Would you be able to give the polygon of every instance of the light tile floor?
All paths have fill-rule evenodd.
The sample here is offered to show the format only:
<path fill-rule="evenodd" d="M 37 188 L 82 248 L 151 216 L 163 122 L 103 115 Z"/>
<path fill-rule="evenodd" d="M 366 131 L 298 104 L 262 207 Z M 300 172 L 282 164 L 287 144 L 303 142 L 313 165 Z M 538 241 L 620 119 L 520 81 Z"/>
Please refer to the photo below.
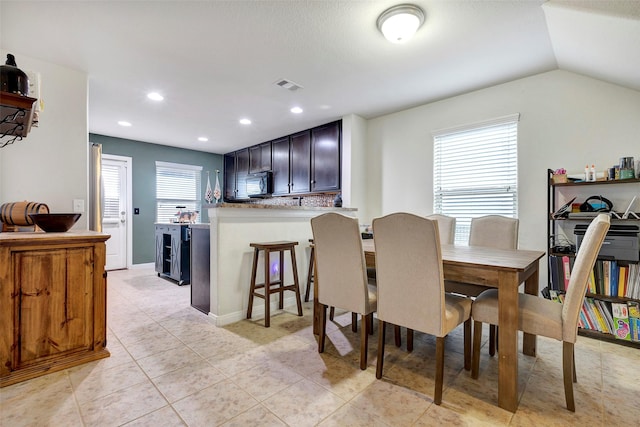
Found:
<path fill-rule="evenodd" d="M 111 357 L 0 389 L 0 426 L 286 426 L 427 426 L 431 425 L 600 426 L 637 426 L 640 413 L 640 350 L 580 337 L 576 346 L 578 383 L 574 386 L 577 410 L 574 414 L 565 409 L 561 365 L 561 343 L 543 338 L 538 339 L 538 358 L 519 355 L 519 407 L 515 415 L 497 407 L 497 357 L 488 357 L 485 340 L 482 352 L 480 379 L 474 381 L 463 368 L 461 327 L 447 338 L 445 385 L 442 406 L 433 405 L 435 338 L 417 333 L 413 354 L 392 345 L 393 333 L 389 329 L 383 380 L 375 379 L 377 332 L 370 340 L 368 369 L 359 370 L 359 334 L 352 334 L 348 312 L 336 317 L 336 322 L 327 324 L 329 333 L 325 354 L 319 354 L 311 328 L 311 304 L 305 304 L 303 318 L 287 312 L 274 315 L 268 330 L 260 320 L 243 321 L 220 328 L 213 325 L 208 317 L 189 306 L 190 288 L 158 278 L 150 268 L 110 272 L 108 282 L 108 347 Z"/>

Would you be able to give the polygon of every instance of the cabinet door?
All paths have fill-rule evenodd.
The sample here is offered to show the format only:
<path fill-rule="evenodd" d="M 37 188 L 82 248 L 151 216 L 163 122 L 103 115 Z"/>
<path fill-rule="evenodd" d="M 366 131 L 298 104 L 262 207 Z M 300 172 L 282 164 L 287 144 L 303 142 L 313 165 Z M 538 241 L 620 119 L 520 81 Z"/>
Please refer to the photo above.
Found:
<path fill-rule="evenodd" d="M 57 355 L 91 349 L 93 344 L 93 249 L 89 247 L 18 252 L 16 258 L 14 274 L 19 285 L 19 314 L 16 318 L 15 332 L 19 338 L 15 370 Z"/>
<path fill-rule="evenodd" d="M 291 193 L 304 193 L 310 191 L 311 171 L 310 172 L 311 162 L 311 135 L 310 131 L 305 131 L 290 136 L 290 159 Z"/>
<path fill-rule="evenodd" d="M 341 187 L 341 141 L 340 122 L 334 122 L 311 130 L 311 191 L 324 191 L 339 190 Z"/>
<path fill-rule="evenodd" d="M 158 273 L 162 273 L 163 263 L 163 229 L 156 226 L 155 237 L 155 244 L 156 248 L 155 257 L 155 271 Z"/>
<path fill-rule="evenodd" d="M 246 179 L 248 175 L 249 171 L 249 149 L 247 148 L 236 152 L 236 199 L 247 199 L 248 195 L 246 189 Z"/>
<path fill-rule="evenodd" d="M 170 226 L 168 231 L 171 237 L 171 244 L 170 267 L 170 271 L 169 275 L 173 280 L 180 281 L 181 269 L 181 239 L 180 226 Z"/>
<path fill-rule="evenodd" d="M 271 170 L 271 142 L 269 142 L 249 147 L 249 173 L 251 174 Z"/>
<path fill-rule="evenodd" d="M 274 195 L 283 195 L 289 193 L 290 184 L 289 171 L 290 173 L 289 162 L 289 137 L 285 137 L 272 141 L 272 167 L 273 175 Z"/>
<path fill-rule="evenodd" d="M 224 200 L 235 200 L 236 180 L 235 153 L 224 154 Z"/>

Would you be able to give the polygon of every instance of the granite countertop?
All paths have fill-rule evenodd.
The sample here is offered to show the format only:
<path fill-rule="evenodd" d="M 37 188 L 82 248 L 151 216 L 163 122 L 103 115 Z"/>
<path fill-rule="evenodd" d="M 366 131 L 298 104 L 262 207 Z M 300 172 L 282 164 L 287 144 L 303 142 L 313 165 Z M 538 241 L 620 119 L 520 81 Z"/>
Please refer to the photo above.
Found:
<path fill-rule="evenodd" d="M 326 207 L 304 206 L 278 205 L 272 205 L 248 203 L 232 203 L 223 202 L 215 204 L 203 204 L 201 209 L 218 208 L 228 208 L 251 209 L 267 209 L 290 210 L 304 210 L 337 211 L 357 211 L 357 208 Z"/>

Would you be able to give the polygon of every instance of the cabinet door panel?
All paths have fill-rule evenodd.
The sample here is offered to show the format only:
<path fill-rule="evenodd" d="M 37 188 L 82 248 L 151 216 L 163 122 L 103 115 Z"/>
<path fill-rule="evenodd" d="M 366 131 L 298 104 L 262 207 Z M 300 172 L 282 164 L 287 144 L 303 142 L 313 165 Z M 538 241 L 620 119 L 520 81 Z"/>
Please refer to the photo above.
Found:
<path fill-rule="evenodd" d="M 236 181 L 235 154 L 231 153 L 232 154 L 224 154 L 224 200 L 231 200 L 235 199 Z"/>
<path fill-rule="evenodd" d="M 340 163 L 340 122 L 335 122 L 327 125 L 312 129 L 311 133 L 312 161 L 312 181 L 311 191 L 321 191 L 338 190 L 341 188 Z"/>
<path fill-rule="evenodd" d="M 46 251 L 19 253 L 15 255 L 17 268 L 15 279 L 20 285 L 19 315 L 16 327 L 20 337 L 16 369 L 65 352 L 90 349 L 92 345 L 93 297 L 92 284 L 92 248 L 78 248 L 76 249 L 58 249 Z"/>
<path fill-rule="evenodd" d="M 249 171 L 249 149 L 247 148 L 236 152 L 236 199 L 247 199 L 248 195 L 246 189 L 246 179 L 248 175 Z"/>
<path fill-rule="evenodd" d="M 272 142 L 272 166 L 273 176 L 274 194 L 278 195 L 289 194 L 289 186 L 290 180 L 289 175 L 290 171 L 289 164 L 289 137 L 281 138 Z"/>
<path fill-rule="evenodd" d="M 249 173 L 256 173 L 262 171 L 262 150 L 260 144 L 255 146 L 249 147 Z"/>
<path fill-rule="evenodd" d="M 311 147 L 310 143 L 311 139 L 311 134 L 309 130 L 290 136 L 291 156 L 290 162 L 291 172 L 291 193 L 302 193 L 310 191 L 311 171 L 310 173 L 311 162 Z"/>

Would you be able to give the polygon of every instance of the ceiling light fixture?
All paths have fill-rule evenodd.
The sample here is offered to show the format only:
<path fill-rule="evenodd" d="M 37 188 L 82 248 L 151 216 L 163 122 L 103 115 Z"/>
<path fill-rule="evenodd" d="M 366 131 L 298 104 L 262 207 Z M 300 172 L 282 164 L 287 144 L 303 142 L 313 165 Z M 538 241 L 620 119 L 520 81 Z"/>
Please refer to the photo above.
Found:
<path fill-rule="evenodd" d="M 239 123 L 244 125 L 248 125 L 252 123 L 251 120 L 247 119 L 248 118 L 244 118 L 239 120 Z"/>
<path fill-rule="evenodd" d="M 208 138 L 206 137 L 202 137 L 204 136 L 196 138 L 199 140 L 197 141 L 203 142 L 207 142 L 208 140 Z"/>
<path fill-rule="evenodd" d="M 421 26 L 425 19 L 425 15 L 423 11 L 420 7 L 410 4 L 401 4 L 392 7 L 384 11 L 379 17 L 377 21 L 377 26 L 386 39 L 393 43 L 403 43 L 409 40 Z"/>
<path fill-rule="evenodd" d="M 162 95 L 156 92 L 151 92 L 147 94 L 147 96 L 148 98 L 155 101 L 161 101 L 165 98 Z"/>
<path fill-rule="evenodd" d="M 121 126 L 126 127 L 130 127 L 133 125 L 129 122 L 125 121 L 118 121 L 118 124 Z"/>
<path fill-rule="evenodd" d="M 291 112 L 295 114 L 299 114 L 303 112 L 303 109 L 300 107 L 294 107 L 290 109 Z"/>

